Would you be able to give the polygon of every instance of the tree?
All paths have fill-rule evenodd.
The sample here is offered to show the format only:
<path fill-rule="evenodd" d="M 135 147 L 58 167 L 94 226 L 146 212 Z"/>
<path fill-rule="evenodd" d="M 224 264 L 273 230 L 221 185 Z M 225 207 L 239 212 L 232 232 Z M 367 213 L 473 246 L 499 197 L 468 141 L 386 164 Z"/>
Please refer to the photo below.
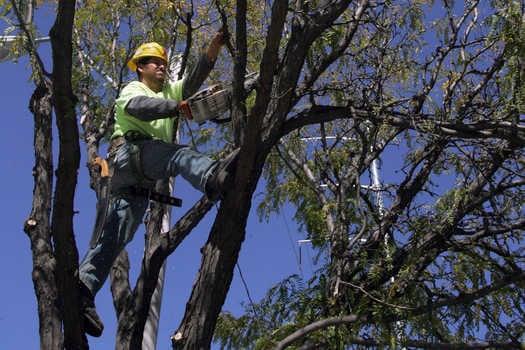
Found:
<path fill-rule="evenodd" d="M 346 37 L 336 26 L 306 59 L 304 91 L 312 104 L 287 120 L 295 130 L 297 120 L 318 125 L 289 133 L 270 156 L 266 174 L 270 189 L 259 210 L 264 215 L 290 201 L 297 206 L 297 220 L 302 223 L 312 243 L 326 255 L 326 265 L 321 274 L 306 285 L 293 277 L 272 289 L 266 298 L 239 319 L 224 313 L 219 322 L 217 339 L 230 348 L 245 348 L 251 344 L 258 348 L 283 348 L 296 341 L 305 348 L 341 348 L 348 345 L 378 347 L 394 343 L 423 348 L 518 347 L 523 329 L 523 256 L 519 246 L 523 238 L 522 137 L 492 137 L 489 124 L 507 123 L 509 133 L 519 135 L 523 131 L 522 84 L 523 69 L 512 68 L 524 53 L 514 45 L 523 37 L 523 3 L 495 4 L 498 16 L 491 14 L 486 3 L 471 1 L 460 5 L 444 2 L 442 8 L 433 8 L 442 18 L 430 24 L 423 15 L 431 6 L 422 2 L 405 7 L 395 4 L 388 8 L 370 5 L 370 17 L 362 23 L 344 52 L 324 74 L 324 80 L 308 86 L 309 77 L 328 67 L 322 63 Z M 392 148 L 405 159 L 394 182 L 382 189 L 364 189 L 361 185 L 373 159 L 382 156 L 392 160 Z M 383 213 L 374 202 L 374 190 L 381 190 L 387 198 L 387 206 Z M 487 327 L 486 342 L 475 342 L 478 327 Z M 315 146 L 303 140 L 318 135 L 320 140 Z M 345 115 L 354 120 L 334 122 Z M 351 35 L 353 27 L 350 23 L 345 29 Z M 436 38 L 428 42 L 435 30 Z"/>
<path fill-rule="evenodd" d="M 12 1 L 8 4 L 1 3 L 8 13 L 11 12 L 17 19 L 24 36 L 24 46 L 32 59 L 36 88 L 30 102 L 30 108 L 35 118 L 35 185 L 32 211 L 23 228 L 30 238 L 33 254 L 33 279 L 38 303 L 40 327 L 41 348 L 84 348 L 88 344 L 81 327 L 78 299 L 78 279 L 75 275 L 78 268 L 78 257 L 73 230 L 73 202 L 76 184 L 76 174 L 80 157 L 78 131 L 75 117 L 75 102 L 71 85 L 72 49 L 72 33 L 75 5 L 75 1 L 63 1 L 58 4 L 56 20 L 50 32 L 53 62 L 53 71 L 48 73 L 36 51 L 35 40 L 31 24 L 32 13 L 34 3 L 18 3 Z M 53 197 L 52 174 L 53 165 L 51 149 L 51 119 L 53 110 L 56 117 L 59 139 L 59 160 L 56 172 L 57 179 Z"/>
<path fill-rule="evenodd" d="M 523 238 L 523 163 L 525 90 L 523 84 L 523 2 L 514 1 L 392 1 L 344 0 L 255 3 L 240 0 L 209 3 L 116 1 L 111 3 L 78 1 L 73 39 L 52 34 L 54 52 L 66 55 L 52 57 L 66 71 L 51 76 L 55 94 L 66 100 L 53 99 L 61 137 L 62 161 L 52 210 L 50 143 L 35 146 L 43 177 L 37 177 L 33 217 L 40 216 L 26 231 L 40 230 L 46 248 L 43 252 L 32 237 L 35 271 L 41 268 L 44 255 L 51 264 L 44 265 L 47 279 L 35 278 L 36 294 L 51 293 L 51 300 L 64 300 L 64 309 L 39 302 L 41 326 L 51 319 L 57 335 L 63 322 L 66 348 L 86 346 L 79 332 L 75 271 L 77 256 L 63 256 L 63 244 L 76 253 L 71 220 L 79 139 L 74 127 L 72 89 L 68 84 L 72 56 L 78 63 L 72 77 L 89 156 L 92 160 L 111 125 L 112 102 L 126 78 L 125 62 L 141 39 L 153 39 L 174 48 L 184 46 L 183 69 L 187 64 L 195 37 L 206 36 L 204 28 L 225 25 L 231 38 L 217 79 L 232 81 L 231 128 L 212 130 L 226 141 L 217 145 L 216 151 L 230 143 L 241 148 L 234 189 L 222 200 L 202 253 L 202 262 L 182 321 L 172 339 L 174 348 L 208 348 L 219 320 L 215 339 L 230 347 L 283 348 L 292 344 L 312 348 L 357 345 L 376 347 L 394 342 L 418 347 L 518 347 L 523 327 L 523 254 L 520 243 Z M 267 299 L 240 319 L 220 312 L 232 279 L 257 183 L 263 174 L 270 188 L 259 208 L 263 216 L 289 202 L 297 207 L 296 219 L 326 259 L 326 268 L 307 285 L 290 279 L 270 291 Z M 141 274 L 132 292 L 127 275 L 126 254 L 120 256 L 112 274 L 112 287 L 119 324 L 116 344 L 120 348 L 139 349 L 151 298 L 161 265 L 212 206 L 204 196 L 163 236 L 158 229 L 163 207 L 151 217 Z M 365 189 L 361 185 L 374 158 L 391 158 L 392 149 L 402 161 L 392 182 L 384 189 Z M 246 70 L 259 72 L 255 92 L 249 95 L 243 85 Z M 70 2 L 59 2 L 57 21 L 74 18 Z M 372 190 L 381 190 L 386 197 L 384 211 L 378 211 Z M 478 326 L 486 327 L 485 344 L 476 343 Z M 209 128 L 197 134 L 196 144 L 209 139 Z M 302 138 L 320 136 L 318 144 L 305 143 Z M 50 120 L 50 108 L 47 103 L 43 120 Z M 35 131 L 43 130 L 41 118 L 35 124 Z M 98 176 L 92 167 L 93 188 Z M 46 348 L 61 348 L 58 342 Z M 71 28 L 67 22 L 58 28 Z"/>

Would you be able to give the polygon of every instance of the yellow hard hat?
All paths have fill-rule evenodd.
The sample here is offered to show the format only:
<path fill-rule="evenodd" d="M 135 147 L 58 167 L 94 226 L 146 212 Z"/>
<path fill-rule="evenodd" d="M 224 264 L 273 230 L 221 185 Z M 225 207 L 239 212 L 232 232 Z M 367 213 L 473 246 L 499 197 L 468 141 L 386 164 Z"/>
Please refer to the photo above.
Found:
<path fill-rule="evenodd" d="M 146 43 L 139 46 L 132 57 L 127 64 L 130 70 L 135 71 L 137 70 L 137 63 L 141 58 L 148 57 L 157 57 L 163 59 L 167 64 L 167 53 L 164 47 L 159 44 L 155 42 L 149 42 L 151 43 Z"/>

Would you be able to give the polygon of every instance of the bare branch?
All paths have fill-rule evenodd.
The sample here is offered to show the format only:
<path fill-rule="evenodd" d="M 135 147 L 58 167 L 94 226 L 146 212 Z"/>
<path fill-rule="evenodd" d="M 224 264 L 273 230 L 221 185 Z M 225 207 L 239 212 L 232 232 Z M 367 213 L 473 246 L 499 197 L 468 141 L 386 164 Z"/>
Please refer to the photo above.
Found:
<path fill-rule="evenodd" d="M 283 350 L 294 342 L 302 338 L 308 334 L 315 331 L 329 327 L 329 326 L 345 324 L 352 324 L 361 321 L 361 322 L 366 321 L 366 317 L 361 317 L 357 315 L 348 315 L 346 316 L 334 317 L 321 320 L 312 323 L 296 331 L 285 338 L 278 343 L 277 344 L 274 349 L 277 350 Z"/>
<path fill-rule="evenodd" d="M 369 0 L 360 0 L 353 16 L 351 24 L 347 29 L 345 35 L 340 44 L 327 55 L 323 57 L 322 61 L 318 63 L 314 70 L 305 82 L 298 94 L 301 95 L 310 89 L 315 82 L 328 67 L 339 58 L 341 57 L 350 44 L 356 33 L 363 15 L 366 11 L 369 5 Z"/>
<path fill-rule="evenodd" d="M 462 305 L 468 305 L 491 294 L 492 293 L 507 287 L 520 281 L 525 277 L 525 272 L 521 271 L 520 273 L 511 274 L 507 275 L 480 289 L 469 292 L 465 292 L 457 296 L 449 298 L 437 300 L 438 301 L 431 301 L 426 305 L 417 307 L 413 312 L 414 315 L 421 314 L 433 310 L 447 306 Z"/>
<path fill-rule="evenodd" d="M 469 304 L 484 297 L 493 292 L 524 278 L 525 274 L 523 272 L 517 276 L 511 275 L 494 282 L 493 284 L 472 292 L 448 299 L 435 302 L 409 310 L 409 314 L 414 315 L 418 315 L 429 312 L 438 308 L 446 306 Z M 309 333 L 335 325 L 348 324 L 352 324 L 358 322 L 372 322 L 373 318 L 366 316 L 353 315 L 351 315 L 329 318 L 317 321 L 299 329 L 282 340 L 275 346 L 275 350 L 280 350 L 284 349 L 296 341 L 303 338 Z M 401 345 L 408 346 L 415 346 L 424 348 L 439 349 L 461 349 L 466 348 L 481 349 L 493 347 L 504 349 L 515 349 L 520 345 L 515 343 L 489 342 L 473 342 L 453 344 L 449 343 L 432 343 L 412 341 L 400 341 Z M 372 342 L 368 344 L 350 341 L 349 343 L 373 346 Z M 395 317 L 392 321 L 404 319 L 402 317 Z"/>
<path fill-rule="evenodd" d="M 191 231 L 213 207 L 213 203 L 208 200 L 206 196 L 202 196 L 200 200 L 196 202 L 192 208 L 183 216 L 178 221 L 168 233 L 161 233 L 162 242 L 161 244 L 166 254 L 171 254 Z"/>
<path fill-rule="evenodd" d="M 111 289 L 114 305 L 117 315 L 117 320 L 124 316 L 123 313 L 126 309 L 126 305 L 132 296 L 129 279 L 129 260 L 127 252 L 124 248 L 113 264 L 110 271 Z"/>
<path fill-rule="evenodd" d="M 520 146 L 525 146 L 525 125 L 508 122 L 495 122 L 483 121 L 466 124 L 464 123 L 449 123 L 427 117 L 420 115 L 409 115 L 391 111 L 384 111 L 380 113 L 349 107 L 341 107 L 322 105 L 316 105 L 297 114 L 286 121 L 282 128 L 281 137 L 295 130 L 310 125 L 342 119 L 369 120 L 376 124 L 383 123 L 405 129 L 410 129 L 425 133 L 459 138 L 474 139 L 484 139 L 493 138 L 506 140 Z"/>
<path fill-rule="evenodd" d="M 465 237 L 458 237 L 458 234 L 453 240 L 454 244 L 466 245 L 467 246 L 471 245 L 477 241 L 484 238 L 489 237 L 493 237 L 500 234 L 504 234 L 510 232 L 514 230 L 521 230 L 525 229 L 525 217 L 515 222 L 510 224 L 503 224 L 496 226 L 492 226 L 481 228 L 476 231 L 468 231 L 462 232 L 460 236 L 467 236 Z"/>
<path fill-rule="evenodd" d="M 232 89 L 233 87 L 232 104 L 232 115 L 234 135 L 234 141 L 237 146 L 242 143 L 242 133 L 247 123 L 246 116 L 246 105 L 245 107 L 246 92 L 244 86 L 244 77 L 246 73 L 247 59 L 247 25 L 246 21 L 247 13 L 247 4 L 246 0 L 237 0 L 236 17 L 236 38 L 235 43 L 236 45 L 233 58 L 234 59 Z"/>
<path fill-rule="evenodd" d="M 186 26 L 186 43 L 182 58 L 181 64 L 181 68 L 178 74 L 178 78 L 181 79 L 186 69 L 187 64 L 193 40 L 193 28 L 192 24 L 193 12 L 193 0 L 191 3 L 191 11 L 186 14 L 186 18 L 182 21 Z"/>
<path fill-rule="evenodd" d="M 396 309 L 405 310 L 414 310 L 417 308 L 400 305 L 397 305 L 386 302 L 377 298 L 368 292 L 362 287 L 349 282 L 343 281 L 341 281 L 342 284 L 347 285 L 358 290 L 369 298 L 373 300 L 375 302 L 388 307 Z"/>
<path fill-rule="evenodd" d="M 13 9 L 18 20 L 18 23 L 24 34 L 26 38 L 25 43 L 26 48 L 30 56 L 36 64 L 35 66 L 37 81 L 36 80 L 37 85 L 45 84 L 44 79 L 50 75 L 45 69 L 43 62 L 40 56 L 37 51 L 36 47 L 35 40 L 27 27 L 30 23 L 26 21 L 21 13 L 15 0 L 10 0 Z"/>
<path fill-rule="evenodd" d="M 258 143 L 254 141 L 261 139 L 260 131 L 263 124 L 263 118 L 267 111 L 271 96 L 272 88 L 276 72 L 275 69 L 278 65 L 279 51 L 279 47 L 287 13 L 288 7 L 288 0 L 284 1 L 277 1 L 272 4 L 272 16 L 266 39 L 265 46 L 260 66 L 259 82 L 256 87 L 257 95 L 256 100 L 249 117 L 246 129 L 246 133 L 244 142 L 248 147 L 253 148 Z"/>

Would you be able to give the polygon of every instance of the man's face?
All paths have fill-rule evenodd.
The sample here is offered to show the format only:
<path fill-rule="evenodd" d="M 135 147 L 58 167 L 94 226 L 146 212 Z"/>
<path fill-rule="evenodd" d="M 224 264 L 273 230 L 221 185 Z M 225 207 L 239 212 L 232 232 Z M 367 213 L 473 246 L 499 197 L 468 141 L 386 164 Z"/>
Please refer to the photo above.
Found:
<path fill-rule="evenodd" d="M 143 79 L 147 81 L 156 81 L 160 83 L 164 82 L 166 75 L 166 63 L 163 59 L 155 57 L 150 57 L 142 63 L 137 66 L 141 74 Z"/>

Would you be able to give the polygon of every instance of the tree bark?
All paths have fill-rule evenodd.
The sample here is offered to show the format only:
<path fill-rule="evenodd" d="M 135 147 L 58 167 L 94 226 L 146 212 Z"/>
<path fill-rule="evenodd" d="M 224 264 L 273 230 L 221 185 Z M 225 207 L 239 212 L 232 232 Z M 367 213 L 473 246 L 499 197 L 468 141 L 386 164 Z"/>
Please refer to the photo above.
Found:
<path fill-rule="evenodd" d="M 235 130 L 235 137 L 242 145 L 235 177 L 235 192 L 230 191 L 222 202 L 207 243 L 202 249 L 203 257 L 197 279 L 193 287 L 182 322 L 172 338 L 172 348 L 196 349 L 209 348 L 217 319 L 229 288 L 242 243 L 245 237 L 245 229 L 254 191 L 267 155 L 278 140 L 283 123 L 294 102 L 294 92 L 304 59 L 309 47 L 318 36 L 347 8 L 349 1 L 340 1 L 323 14 L 317 17 L 318 23 L 306 28 L 303 23 L 297 22 L 287 45 L 284 62 L 279 61 L 280 44 L 288 10 L 288 1 L 277 1 L 272 4 L 271 17 L 261 62 L 259 79 L 256 89 L 257 94 L 254 106 L 250 112 L 245 126 L 238 122 L 243 118 L 244 108 L 233 108 L 232 120 L 237 127 L 244 127 L 239 136 Z M 243 64 L 243 57 L 237 57 L 236 63 L 240 68 Z M 243 10 L 243 2 L 239 0 L 237 10 Z M 239 104 L 241 95 L 233 98 L 233 102 Z M 239 36 L 243 39 L 243 27 L 241 22 Z M 233 93 L 242 94 L 242 89 L 238 88 Z M 245 18 L 237 13 L 237 19 L 241 21 Z M 265 125 L 266 119 L 270 124 Z"/>
<path fill-rule="evenodd" d="M 33 268 L 32 276 L 38 305 L 40 344 L 41 350 L 61 350 L 63 346 L 63 338 L 61 326 L 61 315 L 59 307 L 57 285 L 55 277 L 55 270 L 56 262 L 51 241 L 50 226 L 52 183 L 53 177 L 52 172 L 53 168 L 52 147 L 51 82 L 43 77 L 31 97 L 30 109 L 34 116 L 35 130 L 34 137 L 35 165 L 33 169 L 34 182 L 33 199 L 33 207 L 30 215 L 24 225 L 24 230 L 30 238 L 32 254 Z"/>
<path fill-rule="evenodd" d="M 364 317 L 360 317 L 357 315 L 352 314 L 352 315 L 328 318 L 314 322 L 298 330 L 291 334 L 281 341 L 276 345 L 275 350 L 282 350 L 291 345 L 291 343 L 304 337 L 308 334 L 317 330 L 323 329 L 334 325 L 347 324 L 351 324 L 360 321 L 364 320 Z"/>
<path fill-rule="evenodd" d="M 151 300 L 156 287 L 160 270 L 167 257 L 171 254 L 211 208 L 212 204 L 206 197 L 202 197 L 175 225 L 169 232 L 152 236 L 147 244 L 148 248 L 145 254 L 140 275 L 133 293 L 130 290 L 127 272 L 130 266 L 126 259 L 122 260 L 120 256 L 112 268 L 112 292 L 119 322 L 117 333 L 116 349 L 129 349 L 140 348 L 142 343 L 144 327 L 148 316 Z"/>
<path fill-rule="evenodd" d="M 75 112 L 76 99 L 73 94 L 71 82 L 72 68 L 72 32 L 75 9 L 75 1 L 67 0 L 59 1 L 56 20 L 50 32 L 53 62 L 53 104 L 57 119 L 57 124 L 59 136 L 59 158 L 52 218 L 52 231 L 55 247 L 55 253 L 57 261 L 57 277 L 59 284 L 59 290 L 63 301 L 64 347 L 68 349 L 84 349 L 88 347 L 86 338 L 83 332 L 80 314 L 78 283 L 78 252 L 76 246 L 73 227 L 74 200 L 80 156 L 79 135 Z"/>
<path fill-rule="evenodd" d="M 154 269 L 156 276 L 155 283 L 147 284 L 142 283 L 140 278 L 134 290 L 133 297 L 129 305 L 128 316 L 133 318 L 125 322 L 119 323 L 119 335 L 123 330 L 125 334 L 129 335 L 128 339 L 122 339 L 129 345 L 124 345 L 119 341 L 117 347 L 123 349 L 141 349 L 142 345 L 145 326 L 148 318 L 151 305 L 151 299 L 157 286 L 158 276 L 167 255 L 157 262 L 161 265 Z M 166 206 L 160 203 L 150 203 L 150 209 L 149 218 L 147 224 L 147 230 L 142 269 L 151 272 L 150 252 L 157 244 L 161 232 Z M 166 188 L 167 182 L 163 181 L 161 186 L 157 186 L 157 190 L 161 189 L 162 192 L 167 193 Z M 144 298 L 144 294 L 149 295 Z"/>
<path fill-rule="evenodd" d="M 235 191 L 228 192 L 222 202 L 212 228 L 208 241 L 201 250 L 203 256 L 197 278 L 193 286 L 191 295 L 186 307 L 185 313 L 182 322 L 172 338 L 172 348 L 197 349 L 208 349 L 210 345 L 217 320 L 231 283 L 235 266 L 237 262 L 240 249 L 245 237 L 245 229 L 251 206 L 251 199 L 264 164 L 264 157 L 255 160 L 255 170 L 243 169 L 245 173 L 254 174 L 247 178 L 240 179 L 236 177 L 236 184 Z"/>

